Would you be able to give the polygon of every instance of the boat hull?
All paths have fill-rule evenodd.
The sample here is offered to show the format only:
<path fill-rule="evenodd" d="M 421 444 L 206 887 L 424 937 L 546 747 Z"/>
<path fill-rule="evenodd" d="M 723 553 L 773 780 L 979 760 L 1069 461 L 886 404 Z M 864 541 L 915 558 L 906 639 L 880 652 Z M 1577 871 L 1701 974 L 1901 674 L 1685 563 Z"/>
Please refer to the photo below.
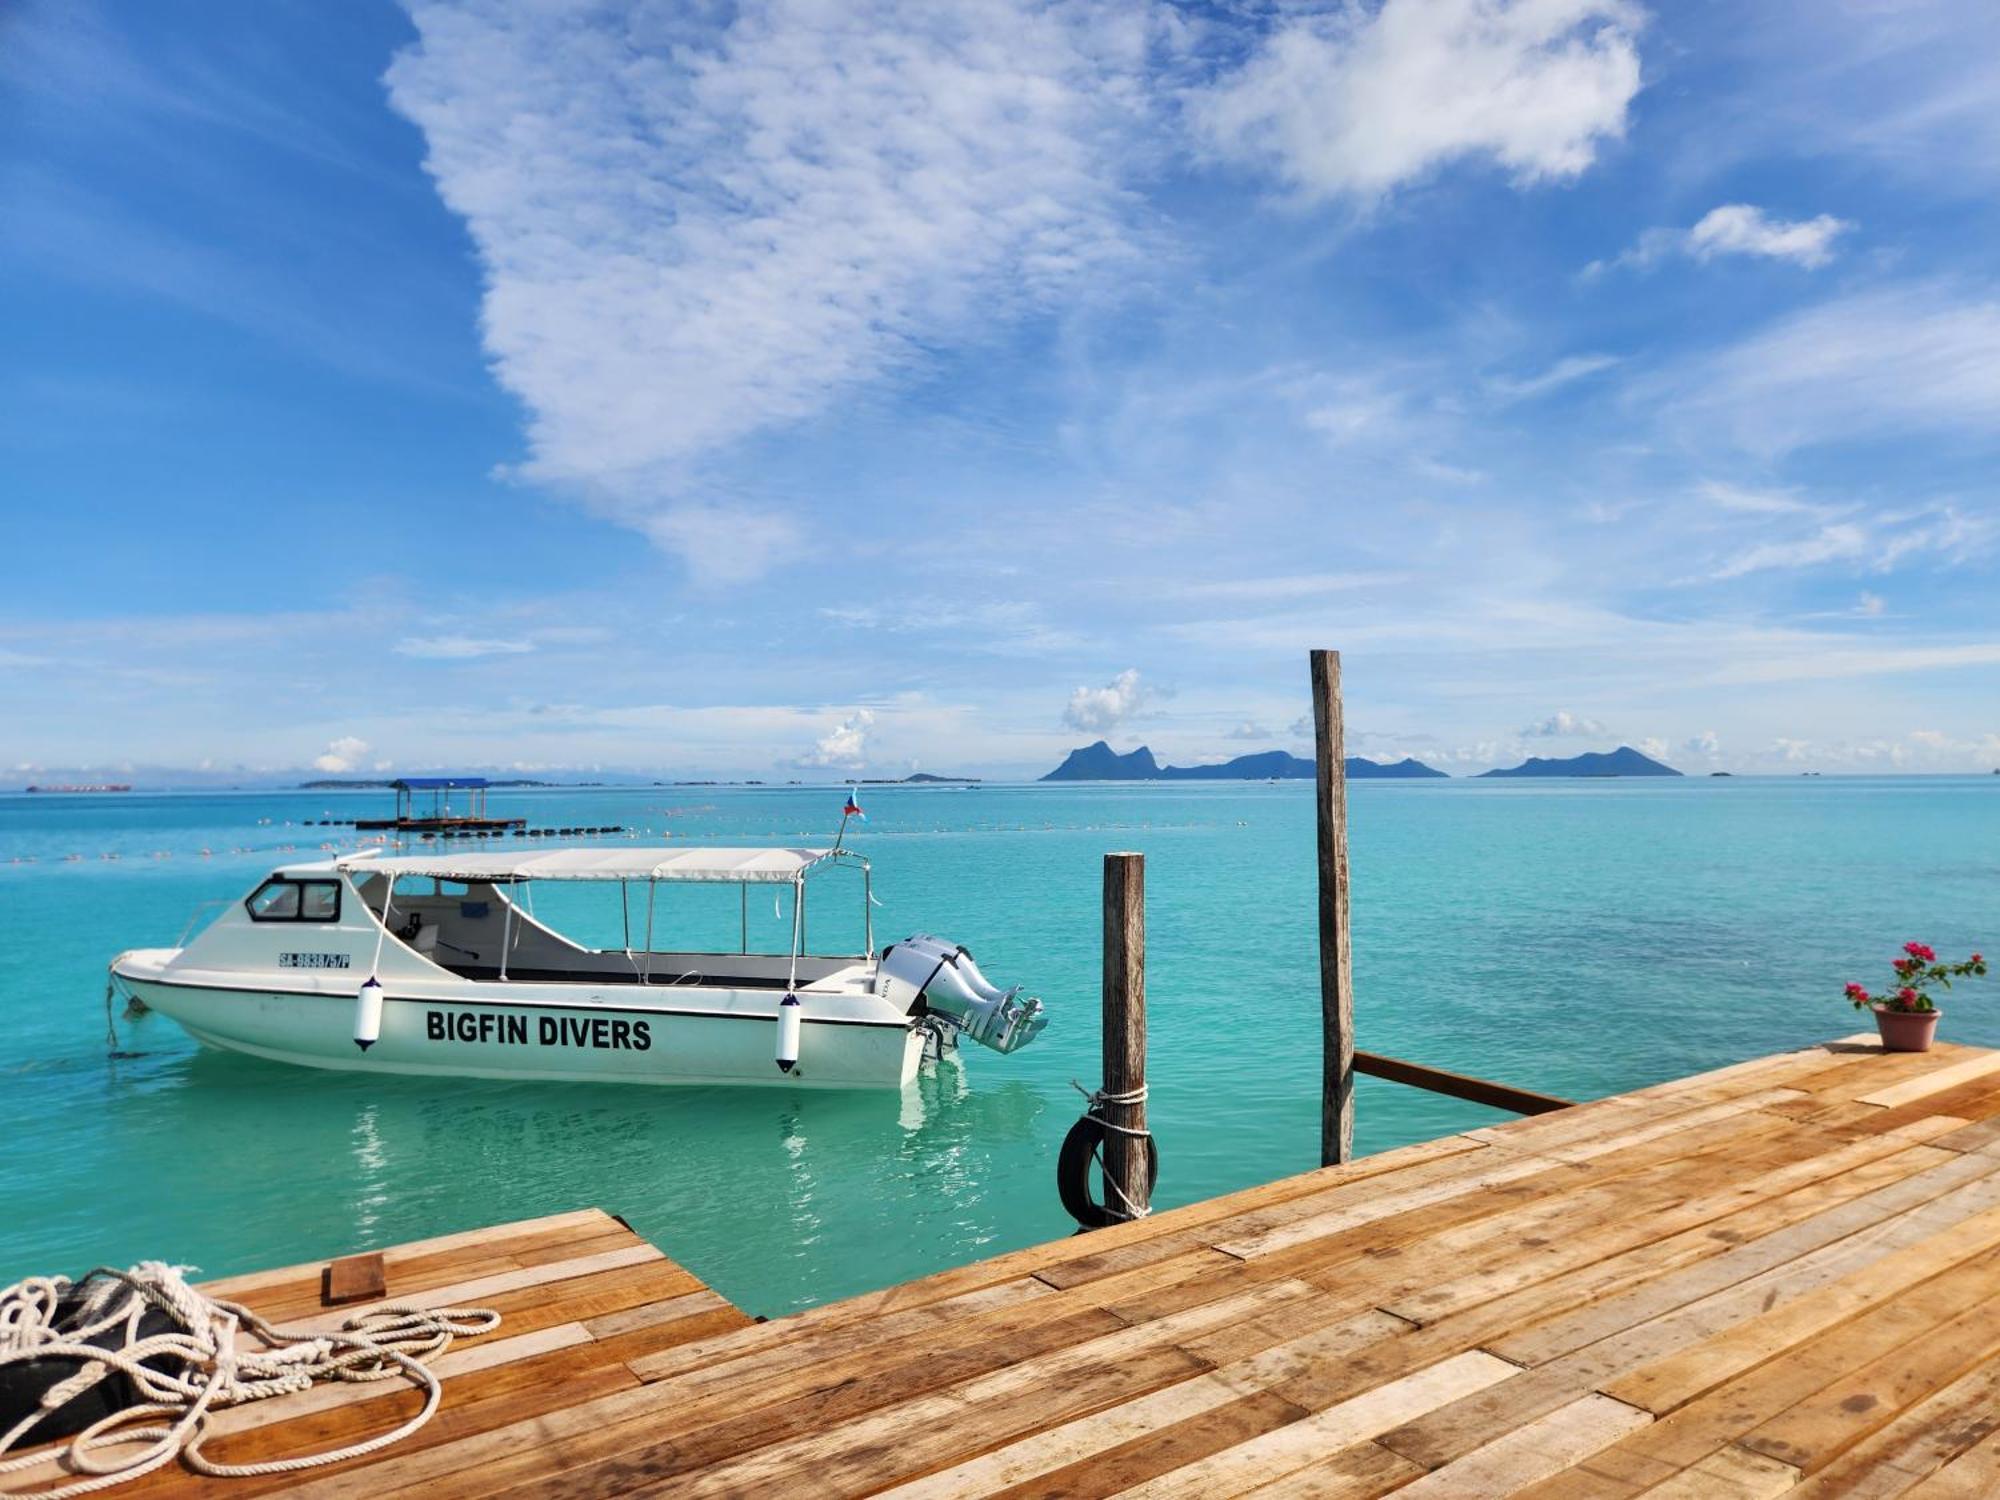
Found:
<path fill-rule="evenodd" d="M 798 1065 L 787 1075 L 776 1067 L 776 1009 L 722 1011 L 622 1003 L 476 999 L 462 996 L 385 993 L 379 1040 L 364 1051 L 353 1040 L 355 1002 L 351 995 L 204 985 L 119 972 L 123 986 L 204 1044 L 280 1062 L 339 1071 L 570 1082 L 830 1088 L 899 1087 L 913 1079 L 922 1056 L 923 1036 L 912 1024 L 804 1016 Z"/>

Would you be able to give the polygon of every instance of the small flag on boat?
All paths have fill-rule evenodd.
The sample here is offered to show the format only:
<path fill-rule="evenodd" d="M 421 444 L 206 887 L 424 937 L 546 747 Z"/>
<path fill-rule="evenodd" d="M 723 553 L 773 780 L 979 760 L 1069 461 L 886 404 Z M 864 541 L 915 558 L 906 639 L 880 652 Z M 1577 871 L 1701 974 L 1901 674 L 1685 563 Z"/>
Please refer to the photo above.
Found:
<path fill-rule="evenodd" d="M 855 789 L 850 789 L 843 808 L 843 818 L 858 818 L 866 821 L 866 815 L 859 804 Z"/>

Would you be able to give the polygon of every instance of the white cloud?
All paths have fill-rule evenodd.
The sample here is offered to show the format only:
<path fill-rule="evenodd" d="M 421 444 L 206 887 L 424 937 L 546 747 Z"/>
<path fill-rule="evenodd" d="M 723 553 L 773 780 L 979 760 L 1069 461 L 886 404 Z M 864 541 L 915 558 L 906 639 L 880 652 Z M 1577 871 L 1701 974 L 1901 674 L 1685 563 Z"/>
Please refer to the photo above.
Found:
<path fill-rule="evenodd" d="M 321 772 L 333 774 L 350 772 L 357 769 L 370 750 L 369 744 L 364 740 L 351 736 L 343 736 L 332 741 L 324 752 L 312 761 L 312 767 Z"/>
<path fill-rule="evenodd" d="M 1804 537 L 1754 545 L 1727 559 L 1714 570 L 1712 576 L 1718 579 L 1729 579 L 1760 571 L 1805 568 L 1832 562 L 1858 560 L 1868 555 L 1874 545 L 1869 531 L 1858 523 L 1842 522 L 1824 526 Z"/>
<path fill-rule="evenodd" d="M 1245 720 L 1240 722 L 1227 732 L 1227 738 L 1240 741 L 1264 742 L 1275 738 L 1267 728 L 1251 720 Z"/>
<path fill-rule="evenodd" d="M 1152 695 L 1152 688 L 1143 682 L 1137 668 L 1128 668 L 1101 688 L 1078 687 L 1072 693 L 1063 714 L 1063 722 L 1070 727 L 1086 732 L 1105 733 L 1115 728 L 1141 709 Z"/>
<path fill-rule="evenodd" d="M 1360 381 L 1346 382 L 1341 395 L 1306 410 L 1302 417 L 1304 424 L 1336 444 L 1349 443 L 1360 439 L 1391 436 L 1403 426 L 1404 413 L 1402 398 L 1393 392 L 1382 391 Z"/>
<path fill-rule="evenodd" d="M 921 364 L 939 341 L 990 336 L 997 321 L 1044 304 L 1133 254 L 1117 148 L 1145 103 L 1135 81 L 1149 42 L 1143 15 L 1022 1 L 970 7 L 748 0 L 716 31 L 704 9 L 658 0 L 623 7 L 519 6 L 498 0 L 413 0 L 419 42 L 397 55 L 386 76 L 393 104 L 425 132 L 428 166 L 446 203 L 465 218 L 487 272 L 483 333 L 498 377 L 530 410 L 528 477 L 575 488 L 594 506 L 719 576 L 745 577 L 783 552 L 790 524 L 765 513 L 737 517 L 700 489 L 700 461 L 742 437 L 809 418 L 851 389 Z"/>
<path fill-rule="evenodd" d="M 1952 566 L 1991 544 L 1995 529 L 1992 521 L 1945 506 L 1928 510 L 1867 516 L 1823 524 L 1806 535 L 1755 544 L 1722 561 L 1710 576 L 1726 580 L 1764 571 L 1802 569 L 1837 563 L 1852 564 L 1874 572 L 1889 572 L 1909 558 L 1929 558 Z"/>
<path fill-rule="evenodd" d="M 1384 571 L 1274 575 L 1212 581 L 1185 585 L 1177 591 L 1186 598 L 1259 602 L 1305 598 L 1402 583 L 1409 577 L 1406 573 Z"/>
<path fill-rule="evenodd" d="M 1721 481 L 1704 481 L 1696 486 L 1696 493 L 1707 502 L 1720 509 L 1737 513 L 1770 515 L 1820 512 L 1821 508 L 1798 498 L 1794 493 L 1784 490 L 1755 490 Z"/>
<path fill-rule="evenodd" d="M 1853 612 L 1864 617 L 1880 617 L 1886 610 L 1886 601 L 1883 596 L 1864 589 L 1859 595 Z"/>
<path fill-rule="evenodd" d="M 1628 106 L 1641 85 L 1636 39 L 1643 13 L 1623 0 L 1386 0 L 1376 9 L 1348 5 L 1283 21 L 1240 69 L 1190 104 L 1194 127 L 1217 152 L 1264 167 L 1307 198 L 1375 199 L 1458 159 L 1490 158 L 1523 182 L 1576 176 L 1592 163 L 1600 141 L 1622 136 Z"/>
<path fill-rule="evenodd" d="M 1817 268 L 1831 261 L 1833 241 L 1852 226 L 1846 221 L 1824 214 L 1805 220 L 1785 220 L 1767 216 L 1762 209 L 1750 204 L 1725 204 L 1710 211 L 1687 232 L 1686 251 L 1697 260 L 1707 261 L 1718 255 L 1739 254 L 1786 260 L 1807 268 Z"/>
<path fill-rule="evenodd" d="M 1968 295 L 1934 284 L 1855 294 L 1786 317 L 1715 356 L 1689 361 L 1643 397 L 1666 402 L 1684 423 L 1705 433 L 1719 432 L 1750 451 L 1773 455 L 1815 444 L 1889 435 L 1959 431 L 1988 436 L 2000 422 L 2000 300 L 1989 291 Z"/>
<path fill-rule="evenodd" d="M 426 637 L 407 637 L 397 642 L 392 649 L 399 654 L 422 659 L 461 660 L 490 656 L 523 654 L 533 650 L 533 644 L 526 640 L 475 637 L 463 635 L 442 635 Z"/>
<path fill-rule="evenodd" d="M 1755 205 L 1736 203 L 1717 206 L 1689 229 L 1658 227 L 1646 230 L 1633 246 L 1609 262 L 1596 260 L 1585 268 L 1585 276 L 1596 276 L 1616 266 L 1644 270 L 1673 255 L 1683 255 L 1705 264 L 1721 255 L 1742 255 L 1789 261 L 1807 269 L 1817 269 L 1832 261 L 1834 241 L 1854 227 L 1849 221 L 1823 214 L 1810 219 L 1788 220 L 1772 217 Z"/>
<path fill-rule="evenodd" d="M 1706 757 L 1714 757 L 1720 754 L 1721 746 L 1718 734 L 1713 729 L 1701 731 L 1685 740 L 1682 747 L 1686 753 Z"/>
<path fill-rule="evenodd" d="M 684 556 L 695 579 L 718 584 L 736 583 L 757 577 L 796 552 L 800 544 L 799 528 L 791 519 L 779 514 L 698 503 L 679 503 L 645 516 L 640 528 L 661 547 Z"/>
<path fill-rule="evenodd" d="M 1523 737 L 1543 738 L 1604 736 L 1609 733 L 1608 727 L 1600 721 L 1572 714 L 1566 710 L 1559 710 L 1546 718 L 1519 731 Z"/>
<path fill-rule="evenodd" d="M 817 739 L 811 749 L 793 763 L 801 768 L 858 769 L 866 764 L 868 735 L 877 719 L 872 709 L 856 709 L 828 732 Z"/>
<path fill-rule="evenodd" d="M 1620 357 L 1602 354 L 1566 356 L 1536 375 L 1520 378 L 1498 378 L 1487 381 L 1488 389 L 1506 401 L 1530 400 L 1552 392 L 1620 364 Z"/>

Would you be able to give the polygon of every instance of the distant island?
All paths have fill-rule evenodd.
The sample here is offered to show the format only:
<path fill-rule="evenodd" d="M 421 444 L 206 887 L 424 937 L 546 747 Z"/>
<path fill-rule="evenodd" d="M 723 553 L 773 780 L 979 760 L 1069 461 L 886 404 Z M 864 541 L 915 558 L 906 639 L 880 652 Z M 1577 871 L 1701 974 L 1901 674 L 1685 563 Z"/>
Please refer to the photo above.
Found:
<path fill-rule="evenodd" d="M 1314 779 L 1315 763 L 1280 750 L 1252 753 L 1218 764 L 1186 767 L 1160 766 L 1147 746 L 1124 754 L 1115 753 L 1104 740 L 1071 751 L 1061 766 L 1041 777 L 1040 781 L 1123 780 L 1227 780 Z M 1345 761 L 1346 775 L 1354 779 L 1444 778 L 1446 774 L 1409 757 L 1390 765 L 1352 756 Z"/>
<path fill-rule="evenodd" d="M 1659 777 L 1680 777 L 1682 773 L 1628 746 L 1622 746 L 1611 752 L 1590 752 L 1561 759 L 1533 757 L 1513 768 L 1497 768 L 1480 774 L 1488 778 L 1553 778 L 1642 776 Z"/>
<path fill-rule="evenodd" d="M 916 772 L 901 778 L 862 778 L 860 785 L 885 786 L 919 784 L 964 785 L 978 785 L 981 778 L 974 777 L 941 775 L 924 772 Z"/>

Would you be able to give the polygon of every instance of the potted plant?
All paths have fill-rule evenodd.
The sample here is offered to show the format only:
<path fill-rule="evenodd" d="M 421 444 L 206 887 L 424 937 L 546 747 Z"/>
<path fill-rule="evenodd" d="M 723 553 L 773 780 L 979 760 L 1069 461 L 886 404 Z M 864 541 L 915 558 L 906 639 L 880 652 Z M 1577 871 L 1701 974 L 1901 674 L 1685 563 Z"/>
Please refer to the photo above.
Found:
<path fill-rule="evenodd" d="M 1904 945 L 1903 956 L 1893 961 L 1895 983 L 1880 995 L 1872 995 L 1863 984 L 1849 982 L 1844 991 L 1855 1008 L 1872 1008 L 1885 1051 L 1918 1052 L 1929 1051 L 1941 1013 L 1929 993 L 1933 986 L 1949 990 L 1954 979 L 1986 975 L 1987 969 L 1983 956 L 1975 951 L 1967 961 L 1955 964 L 1941 963 L 1930 946 L 1913 940 Z"/>

